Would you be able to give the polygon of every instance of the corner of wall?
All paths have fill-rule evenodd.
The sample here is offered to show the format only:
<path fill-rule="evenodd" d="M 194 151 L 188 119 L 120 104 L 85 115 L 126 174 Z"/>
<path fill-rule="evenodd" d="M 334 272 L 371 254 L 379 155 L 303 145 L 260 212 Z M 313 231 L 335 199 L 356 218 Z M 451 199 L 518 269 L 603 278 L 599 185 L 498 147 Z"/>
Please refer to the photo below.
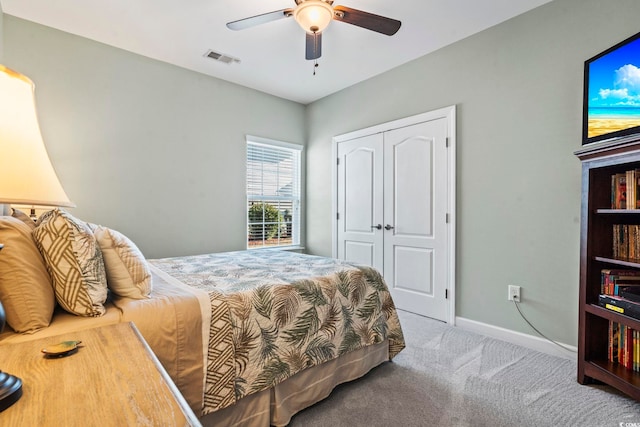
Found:
<path fill-rule="evenodd" d="M 461 317 L 456 317 L 455 322 L 455 326 L 493 338 L 498 339 L 554 356 L 574 360 L 577 353 L 577 347 L 563 343 L 554 343 L 536 336 L 523 333 L 517 331 L 488 324 Z"/>

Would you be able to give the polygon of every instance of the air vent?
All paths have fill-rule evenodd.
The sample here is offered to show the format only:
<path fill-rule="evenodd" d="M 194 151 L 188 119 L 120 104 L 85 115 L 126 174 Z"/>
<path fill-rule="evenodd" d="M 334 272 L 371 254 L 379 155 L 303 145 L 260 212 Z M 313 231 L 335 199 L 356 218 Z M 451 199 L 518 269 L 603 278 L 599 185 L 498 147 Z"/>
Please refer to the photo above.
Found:
<path fill-rule="evenodd" d="M 232 57 L 232 56 L 210 50 L 208 50 L 205 54 L 204 56 L 211 59 L 228 64 L 235 63 L 239 63 L 240 59 Z"/>

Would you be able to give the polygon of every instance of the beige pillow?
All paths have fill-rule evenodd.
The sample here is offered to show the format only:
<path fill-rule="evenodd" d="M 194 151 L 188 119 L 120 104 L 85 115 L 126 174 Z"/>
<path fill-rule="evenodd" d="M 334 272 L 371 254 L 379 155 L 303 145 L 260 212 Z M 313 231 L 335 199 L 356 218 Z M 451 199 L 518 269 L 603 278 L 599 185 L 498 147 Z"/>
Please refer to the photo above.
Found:
<path fill-rule="evenodd" d="M 4 243 L 4 248 L 0 252 L 0 300 L 5 308 L 7 324 L 15 331 L 22 333 L 32 333 L 49 325 L 52 317 L 55 305 L 55 298 L 51 280 L 43 259 L 33 239 L 31 230 L 22 220 L 3 215 L 0 219 L 0 243 Z"/>
<path fill-rule="evenodd" d="M 36 228 L 36 222 L 25 213 L 24 212 L 17 209 L 12 208 L 13 211 L 11 216 L 22 221 L 23 222 L 32 230 Z"/>
<path fill-rule="evenodd" d="M 147 262 L 142 253 L 131 240 L 119 232 L 103 226 L 96 226 L 93 230 L 103 255 L 109 289 L 119 296 L 137 299 L 143 299 L 148 297 L 152 289 L 151 272 Z"/>
<path fill-rule="evenodd" d="M 39 220 L 39 224 L 33 232 L 36 243 L 44 258 L 52 279 L 57 301 L 68 312 L 83 316 L 100 316 L 104 314 L 105 310 L 103 305 L 107 297 L 107 288 L 103 257 L 96 240 L 86 223 L 77 219 L 62 209 L 56 209 L 42 215 Z"/>

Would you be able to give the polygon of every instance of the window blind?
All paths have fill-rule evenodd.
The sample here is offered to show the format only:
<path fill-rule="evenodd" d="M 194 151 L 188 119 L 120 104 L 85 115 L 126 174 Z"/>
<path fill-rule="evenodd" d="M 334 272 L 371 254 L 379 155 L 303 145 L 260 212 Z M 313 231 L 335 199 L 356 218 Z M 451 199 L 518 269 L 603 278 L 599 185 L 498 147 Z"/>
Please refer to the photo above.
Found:
<path fill-rule="evenodd" d="M 246 175 L 247 185 L 247 248 L 253 248 L 299 245 L 300 215 L 300 162 L 302 146 L 291 144 L 258 142 L 247 139 L 247 171 Z"/>

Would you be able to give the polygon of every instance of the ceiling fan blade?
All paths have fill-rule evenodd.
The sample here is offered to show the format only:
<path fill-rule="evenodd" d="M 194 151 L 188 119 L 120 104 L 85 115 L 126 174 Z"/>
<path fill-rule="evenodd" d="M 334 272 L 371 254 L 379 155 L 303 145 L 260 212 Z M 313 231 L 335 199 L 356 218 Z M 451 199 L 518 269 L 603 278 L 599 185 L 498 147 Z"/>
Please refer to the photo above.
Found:
<path fill-rule="evenodd" d="M 335 6 L 334 9 L 335 12 L 334 19 L 380 33 L 390 36 L 395 34 L 399 29 L 401 25 L 400 21 L 343 6 Z"/>
<path fill-rule="evenodd" d="M 230 22 L 226 24 L 229 29 L 234 30 L 241 30 L 269 22 L 288 17 L 292 16 L 293 9 L 284 9 L 276 11 L 254 16 Z"/>
<path fill-rule="evenodd" d="M 320 58 L 321 54 L 322 34 L 323 33 L 318 32 L 314 33 L 306 33 L 306 53 L 305 60 L 314 60 Z"/>

